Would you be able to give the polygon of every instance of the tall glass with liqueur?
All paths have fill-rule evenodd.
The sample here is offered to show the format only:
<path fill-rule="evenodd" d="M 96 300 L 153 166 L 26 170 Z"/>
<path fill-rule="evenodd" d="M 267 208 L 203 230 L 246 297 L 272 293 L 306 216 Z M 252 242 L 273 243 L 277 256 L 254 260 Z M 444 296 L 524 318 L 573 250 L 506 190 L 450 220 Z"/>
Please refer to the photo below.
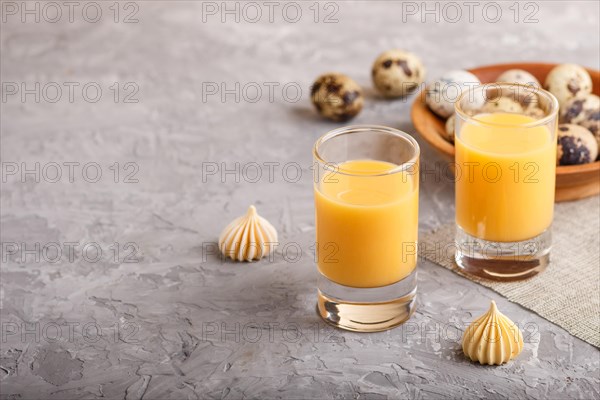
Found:
<path fill-rule="evenodd" d="M 516 280 L 530 277 L 544 270 L 549 262 L 551 243 L 550 229 L 553 218 L 557 141 L 556 137 L 558 102 L 551 93 L 533 86 L 505 83 L 495 83 L 476 87 L 463 93 L 455 104 L 456 119 L 455 132 L 455 156 L 456 178 L 455 182 L 456 216 L 456 264 L 467 273 L 494 280 Z"/>
<path fill-rule="evenodd" d="M 314 188 L 316 215 L 316 259 L 319 272 L 317 309 L 322 318 L 330 324 L 348 330 L 368 332 L 385 330 L 405 322 L 414 312 L 417 285 L 416 276 L 417 254 L 419 169 L 419 146 L 411 136 L 398 130 L 381 126 L 348 126 L 331 131 L 318 139 L 314 147 Z"/>

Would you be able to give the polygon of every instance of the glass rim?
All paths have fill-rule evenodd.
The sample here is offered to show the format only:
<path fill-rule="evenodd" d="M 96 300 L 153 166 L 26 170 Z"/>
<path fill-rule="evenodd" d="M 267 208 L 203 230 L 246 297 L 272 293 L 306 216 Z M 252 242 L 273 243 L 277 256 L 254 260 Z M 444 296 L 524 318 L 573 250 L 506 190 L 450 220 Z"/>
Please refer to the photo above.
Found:
<path fill-rule="evenodd" d="M 541 87 L 527 84 L 504 82 L 492 82 L 479 85 L 462 92 L 454 104 L 454 108 L 457 116 L 460 116 L 463 120 L 483 126 L 492 126 L 510 128 L 510 127 L 531 128 L 542 126 L 547 124 L 558 116 L 559 106 L 557 98 L 551 93 Z M 473 93 L 484 90 L 491 87 L 519 87 L 531 93 L 543 96 L 550 100 L 551 107 L 547 115 L 534 121 L 522 124 L 516 123 L 509 123 L 507 124 L 484 121 L 475 116 L 469 115 L 463 110 L 460 104 L 464 97 Z"/>
<path fill-rule="evenodd" d="M 319 163 L 323 164 L 325 168 L 344 175 L 362 177 L 374 177 L 391 175 L 400 172 L 404 171 L 417 162 L 420 155 L 420 148 L 418 142 L 409 134 L 398 129 L 380 125 L 351 125 L 338 128 L 329 131 L 317 139 L 313 147 L 313 156 Z M 319 152 L 319 147 L 326 142 L 336 137 L 347 134 L 357 133 L 360 132 L 374 132 L 385 133 L 406 140 L 412 147 L 413 153 L 412 157 L 408 160 L 399 164 L 395 167 L 382 173 L 354 173 L 338 168 L 331 168 L 331 165 L 336 163 L 325 160 Z"/>

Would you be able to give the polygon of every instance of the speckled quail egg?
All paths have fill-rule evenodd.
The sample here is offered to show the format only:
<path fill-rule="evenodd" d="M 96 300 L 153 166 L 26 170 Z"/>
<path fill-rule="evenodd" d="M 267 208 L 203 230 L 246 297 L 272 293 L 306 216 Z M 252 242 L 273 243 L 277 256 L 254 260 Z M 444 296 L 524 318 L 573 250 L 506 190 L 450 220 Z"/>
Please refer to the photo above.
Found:
<path fill-rule="evenodd" d="M 600 111 L 595 112 L 590 114 L 589 118 L 581 122 L 579 125 L 589 130 L 595 137 L 597 141 L 600 150 Z"/>
<path fill-rule="evenodd" d="M 540 100 L 538 94 L 534 91 L 528 91 L 524 90 L 516 92 L 516 99 L 519 103 L 523 109 L 522 113 L 526 115 L 536 119 L 540 119 L 546 116 L 547 114 L 541 106 Z"/>
<path fill-rule="evenodd" d="M 580 124 L 589 118 L 591 114 L 600 113 L 600 97 L 593 94 L 589 94 L 584 96 L 574 98 L 565 103 L 564 107 L 561 108 L 560 113 L 560 121 L 564 123 Z"/>
<path fill-rule="evenodd" d="M 557 98 L 560 107 L 563 107 L 567 101 L 575 97 L 582 96 L 591 93 L 592 89 L 592 81 L 588 72 L 580 66 L 573 64 L 561 64 L 552 69 L 547 76 L 544 84 L 544 88 L 549 91 Z"/>
<path fill-rule="evenodd" d="M 354 81 L 345 75 L 337 73 L 329 73 L 321 76 L 314 82 L 311 91 L 311 99 L 318 112 L 323 116 L 334 121 L 345 121 L 350 119 L 357 115 L 362 109 L 364 101 L 363 93 L 361 87 Z"/>
<path fill-rule="evenodd" d="M 395 49 L 382 53 L 375 61 L 372 68 L 372 76 L 373 82 L 376 88 L 383 96 L 391 98 L 403 96 L 415 90 L 425 79 L 426 71 L 420 59 L 415 54 L 401 50 Z"/>
<path fill-rule="evenodd" d="M 504 72 L 496 78 L 496 82 L 503 82 L 524 84 L 539 87 L 541 86 L 539 82 L 533 75 L 526 71 L 521 69 L 511 69 Z"/>
<path fill-rule="evenodd" d="M 557 165 L 572 165 L 589 163 L 595 161 L 598 155 L 598 144 L 593 134 L 588 130 L 582 126 L 571 124 L 560 124 L 558 128 L 558 138 Z"/>
<path fill-rule="evenodd" d="M 560 121 L 564 123 L 570 123 L 582 126 L 589 130 L 596 138 L 600 148 L 600 97 L 593 94 L 589 94 L 584 96 L 574 98 L 568 101 L 560 111 Z"/>
<path fill-rule="evenodd" d="M 589 130 L 595 137 L 597 141 L 599 149 L 600 147 L 600 111 L 595 112 L 590 114 L 589 118 L 581 122 L 579 125 Z"/>
<path fill-rule="evenodd" d="M 452 143 L 454 143 L 455 123 L 455 114 L 453 114 L 446 120 L 445 127 L 445 139 Z"/>
<path fill-rule="evenodd" d="M 426 102 L 429 107 L 434 113 L 443 118 L 448 118 L 454 111 L 454 103 L 459 98 L 461 93 L 467 89 L 472 88 L 481 84 L 478 78 L 470 72 L 462 70 L 453 70 L 444 74 L 436 81 L 428 85 L 426 92 Z"/>
<path fill-rule="evenodd" d="M 523 108 L 519 102 L 509 97 L 504 96 L 493 99 L 491 99 L 482 107 L 482 112 L 489 113 L 499 112 L 514 113 L 523 113 Z"/>
<path fill-rule="evenodd" d="M 531 104 L 525 107 L 523 113 L 526 115 L 531 117 L 535 119 L 540 119 L 546 116 L 546 112 L 536 104 Z"/>

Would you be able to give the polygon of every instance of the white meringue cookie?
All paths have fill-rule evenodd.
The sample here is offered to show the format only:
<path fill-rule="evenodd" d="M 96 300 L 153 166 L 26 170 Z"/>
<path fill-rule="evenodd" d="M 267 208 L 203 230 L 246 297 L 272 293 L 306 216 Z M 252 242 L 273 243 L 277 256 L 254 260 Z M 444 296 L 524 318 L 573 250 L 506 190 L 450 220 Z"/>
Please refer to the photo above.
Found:
<path fill-rule="evenodd" d="M 220 235 L 218 243 L 221 253 L 225 256 L 237 261 L 251 261 L 258 260 L 272 252 L 276 248 L 278 236 L 276 229 L 264 218 L 258 215 L 255 207 L 252 204 L 245 215 L 237 218 L 227 225 Z"/>
<path fill-rule="evenodd" d="M 507 317 L 498 311 L 496 304 L 492 301 L 488 312 L 483 315 L 473 322 L 465 331 L 462 345 L 464 354 L 473 361 L 477 361 L 481 364 L 494 365 L 499 365 L 507 362 L 518 355 L 523 350 L 523 339 L 522 334 L 518 327 Z"/>

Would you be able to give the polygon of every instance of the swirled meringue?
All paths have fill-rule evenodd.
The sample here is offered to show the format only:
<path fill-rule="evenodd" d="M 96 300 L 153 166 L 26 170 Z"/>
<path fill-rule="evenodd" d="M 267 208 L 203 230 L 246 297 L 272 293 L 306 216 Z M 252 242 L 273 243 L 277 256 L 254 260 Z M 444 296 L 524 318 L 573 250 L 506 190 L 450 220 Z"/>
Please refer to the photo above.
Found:
<path fill-rule="evenodd" d="M 505 363 L 518 355 L 523 350 L 523 339 L 522 334 L 518 327 L 508 318 L 499 311 L 494 301 L 491 301 L 490 309 L 487 312 L 472 323 L 464 332 L 462 346 L 464 354 L 473 361 L 477 361 L 481 364 L 498 365 Z"/>
<path fill-rule="evenodd" d="M 237 261 L 249 261 L 258 260 L 272 252 L 276 247 L 278 235 L 276 229 L 264 218 L 259 216 L 254 205 L 251 205 L 245 215 L 237 218 L 227 225 L 220 235 L 218 243 L 221 253 L 225 256 Z"/>

